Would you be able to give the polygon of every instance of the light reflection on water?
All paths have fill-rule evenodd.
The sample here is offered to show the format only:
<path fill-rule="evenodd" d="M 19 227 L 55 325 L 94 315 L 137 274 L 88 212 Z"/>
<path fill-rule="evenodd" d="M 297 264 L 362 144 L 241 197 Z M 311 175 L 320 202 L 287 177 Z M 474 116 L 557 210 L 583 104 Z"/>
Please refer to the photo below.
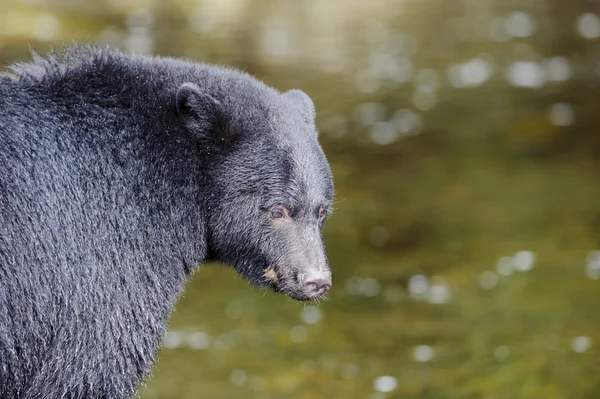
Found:
<path fill-rule="evenodd" d="M 299 305 L 281 297 L 252 290 L 230 270 L 216 266 L 202 268 L 188 286 L 168 329 L 154 377 L 143 391 L 143 398 L 331 398 L 446 397 L 450 398 L 525 397 L 585 398 L 599 396 L 600 387 L 592 376 L 597 367 L 600 324 L 597 317 L 600 274 L 598 155 L 600 148 L 597 88 L 600 84 L 600 10 L 574 2 L 485 0 L 474 2 L 373 0 L 368 2 L 332 0 L 287 2 L 241 0 L 184 2 L 179 5 L 144 1 L 102 2 L 94 6 L 58 0 L 42 10 L 11 0 L 0 5 L 0 59 L 25 59 L 29 42 L 37 50 L 77 37 L 120 45 L 131 52 L 176 55 L 241 67 L 282 90 L 297 86 L 309 92 L 317 106 L 320 137 L 336 177 L 336 210 L 324 232 L 335 280 L 329 303 Z"/>

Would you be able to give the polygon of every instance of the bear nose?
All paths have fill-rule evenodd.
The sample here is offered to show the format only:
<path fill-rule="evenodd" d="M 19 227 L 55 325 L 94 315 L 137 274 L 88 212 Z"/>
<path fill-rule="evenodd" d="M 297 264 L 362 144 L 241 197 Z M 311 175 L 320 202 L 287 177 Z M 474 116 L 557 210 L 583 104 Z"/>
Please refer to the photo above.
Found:
<path fill-rule="evenodd" d="M 323 294 L 328 291 L 331 287 L 331 278 L 330 274 L 319 272 L 312 272 L 305 277 L 302 286 L 303 290 L 305 294 L 311 297 L 317 297 Z"/>

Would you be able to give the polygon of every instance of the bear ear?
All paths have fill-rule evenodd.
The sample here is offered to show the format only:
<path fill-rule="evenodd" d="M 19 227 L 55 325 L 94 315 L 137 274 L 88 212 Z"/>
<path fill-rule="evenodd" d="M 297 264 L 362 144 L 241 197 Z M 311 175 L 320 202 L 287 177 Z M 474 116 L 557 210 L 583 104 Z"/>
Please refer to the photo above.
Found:
<path fill-rule="evenodd" d="M 311 98 L 304 92 L 298 89 L 294 89 L 287 91 L 284 95 L 291 99 L 303 112 L 303 114 L 307 117 L 309 121 L 313 121 L 316 116 L 315 106 Z"/>
<path fill-rule="evenodd" d="M 222 104 L 216 99 L 202 91 L 198 85 L 188 82 L 181 85 L 176 94 L 176 106 L 178 113 L 190 131 L 203 136 L 210 135 L 220 137 L 225 135 L 226 129 L 226 125 L 223 116 Z"/>

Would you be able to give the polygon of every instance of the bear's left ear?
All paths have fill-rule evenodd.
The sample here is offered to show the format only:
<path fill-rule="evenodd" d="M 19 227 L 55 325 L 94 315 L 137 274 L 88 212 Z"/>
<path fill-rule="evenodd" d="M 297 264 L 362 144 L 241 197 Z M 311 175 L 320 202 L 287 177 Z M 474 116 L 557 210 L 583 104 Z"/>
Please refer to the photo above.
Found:
<path fill-rule="evenodd" d="M 219 101 L 201 90 L 196 84 L 190 83 L 184 83 L 179 88 L 176 94 L 176 103 L 177 111 L 187 127 L 194 133 L 200 135 L 224 136 L 227 130 L 222 105 Z"/>
<path fill-rule="evenodd" d="M 284 95 L 291 99 L 294 103 L 295 102 L 302 111 L 305 116 L 309 121 L 313 121 L 316 116 L 315 106 L 311 98 L 304 92 L 298 89 L 294 89 L 287 91 Z"/>

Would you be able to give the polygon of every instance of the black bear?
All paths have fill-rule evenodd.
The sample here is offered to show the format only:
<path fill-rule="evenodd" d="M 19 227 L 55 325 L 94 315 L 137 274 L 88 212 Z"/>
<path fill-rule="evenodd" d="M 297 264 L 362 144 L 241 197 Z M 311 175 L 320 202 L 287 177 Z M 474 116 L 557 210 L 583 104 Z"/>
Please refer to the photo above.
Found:
<path fill-rule="evenodd" d="M 225 68 L 167 58 L 128 55 L 111 48 L 77 47 L 43 57 L 35 56 L 31 63 L 14 65 L 0 76 L 0 398 L 44 399 L 125 398 L 135 394 L 137 385 L 150 370 L 168 318 L 187 278 L 202 262 L 219 261 L 231 265 L 255 286 L 268 287 L 300 301 L 322 296 L 331 286 L 331 276 L 320 232 L 332 204 L 333 186 L 330 169 L 317 139 L 313 101 L 301 91 L 278 92 L 246 74 Z"/>

